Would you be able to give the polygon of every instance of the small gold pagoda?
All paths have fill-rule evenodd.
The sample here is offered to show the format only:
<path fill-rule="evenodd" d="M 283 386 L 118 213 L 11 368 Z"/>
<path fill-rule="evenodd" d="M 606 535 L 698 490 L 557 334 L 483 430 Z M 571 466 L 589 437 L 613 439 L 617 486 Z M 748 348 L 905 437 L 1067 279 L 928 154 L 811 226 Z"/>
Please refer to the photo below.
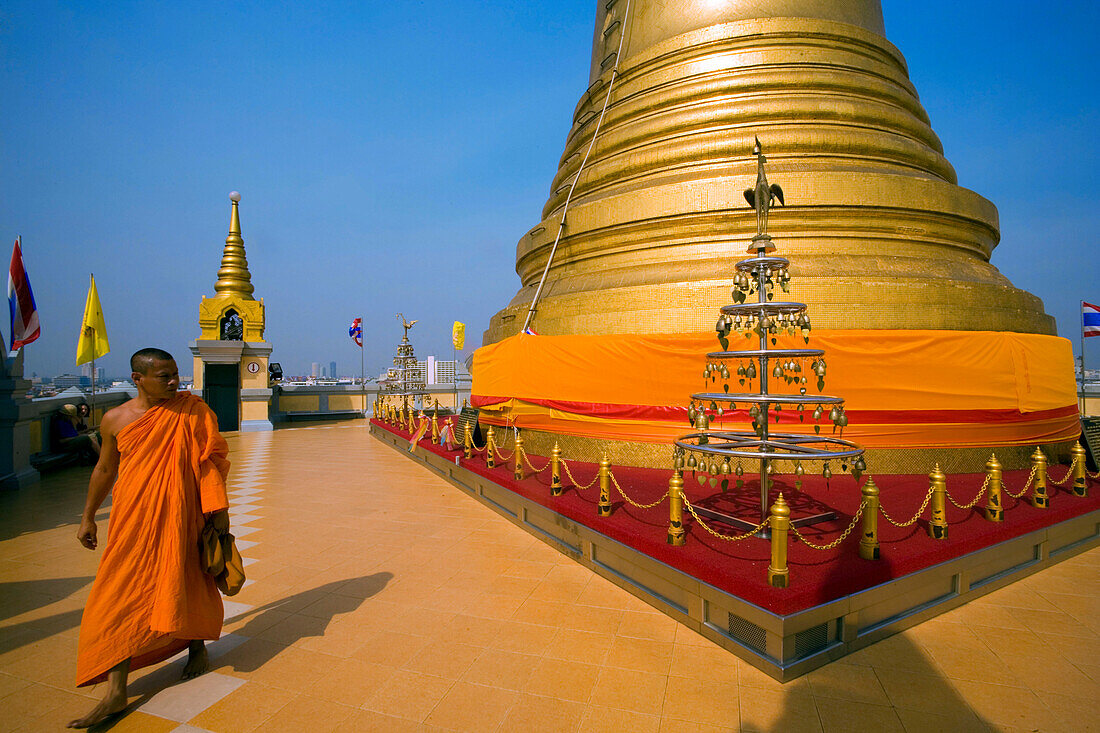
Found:
<path fill-rule="evenodd" d="M 216 413 L 221 431 L 272 431 L 269 413 L 272 391 L 269 384 L 268 363 L 272 348 L 264 339 L 265 311 L 263 300 L 255 300 L 239 220 L 240 194 L 235 191 L 230 194 L 231 206 L 230 228 L 225 243 L 213 297 L 203 296 L 199 311 L 200 337 L 190 345 L 194 360 L 194 389 Z"/>

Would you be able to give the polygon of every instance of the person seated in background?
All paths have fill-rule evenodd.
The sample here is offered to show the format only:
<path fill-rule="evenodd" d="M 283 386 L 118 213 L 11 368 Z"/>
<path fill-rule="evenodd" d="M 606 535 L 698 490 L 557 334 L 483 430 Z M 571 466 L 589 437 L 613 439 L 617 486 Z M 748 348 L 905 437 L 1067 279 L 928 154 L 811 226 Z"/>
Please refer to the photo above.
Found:
<path fill-rule="evenodd" d="M 89 405 L 86 403 L 81 403 L 76 406 L 78 419 L 76 425 L 77 430 L 81 433 L 89 432 L 88 424 L 87 423 L 90 418 L 91 412 Z"/>
<path fill-rule="evenodd" d="M 97 462 L 100 451 L 100 444 L 98 438 L 93 434 L 81 433 L 77 427 L 79 420 L 79 416 L 76 406 L 71 404 L 64 404 L 51 419 L 50 431 L 51 435 L 51 450 L 55 452 L 74 454 L 79 456 L 83 462 L 90 464 Z"/>

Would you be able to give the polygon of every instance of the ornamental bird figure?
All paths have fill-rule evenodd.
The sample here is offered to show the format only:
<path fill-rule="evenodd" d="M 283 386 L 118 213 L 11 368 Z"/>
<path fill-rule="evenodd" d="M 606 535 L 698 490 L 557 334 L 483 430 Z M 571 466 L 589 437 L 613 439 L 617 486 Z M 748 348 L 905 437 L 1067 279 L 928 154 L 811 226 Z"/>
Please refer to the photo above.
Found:
<path fill-rule="evenodd" d="M 778 201 L 780 205 L 784 205 L 783 191 L 779 185 L 775 184 L 769 185 L 764 170 L 765 157 L 762 153 L 762 147 L 757 136 L 753 150 L 753 154 L 757 156 L 758 164 L 758 171 L 757 180 L 754 188 L 746 189 L 744 195 L 748 204 L 756 210 L 758 231 L 758 237 L 766 236 L 768 213 L 774 199 Z"/>
<path fill-rule="evenodd" d="M 407 334 L 408 330 L 412 328 L 418 321 L 418 319 L 410 322 L 406 320 L 403 315 L 403 314 L 399 313 L 395 315 L 402 324 L 404 329 L 404 336 L 407 341 Z"/>

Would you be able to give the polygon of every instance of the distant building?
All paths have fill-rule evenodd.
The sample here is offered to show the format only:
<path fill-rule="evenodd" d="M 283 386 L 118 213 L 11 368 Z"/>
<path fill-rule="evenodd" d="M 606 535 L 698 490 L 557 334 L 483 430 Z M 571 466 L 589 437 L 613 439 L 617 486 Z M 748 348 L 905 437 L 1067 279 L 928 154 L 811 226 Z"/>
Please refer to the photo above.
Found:
<path fill-rule="evenodd" d="M 330 361 L 329 366 L 329 377 L 333 378 L 337 378 L 336 363 L 335 361 Z"/>
<path fill-rule="evenodd" d="M 72 387 L 90 386 L 91 382 L 90 377 L 68 374 L 64 374 L 53 377 L 53 386 L 58 389 L 66 389 Z"/>
<path fill-rule="evenodd" d="M 433 356 L 428 356 L 425 360 L 417 361 L 418 376 L 427 384 L 451 384 L 455 383 L 456 367 L 456 362 L 451 360 L 439 360 Z M 468 372 L 459 362 L 457 366 L 461 382 L 464 376 L 468 379 Z M 381 376 L 379 381 L 384 380 Z"/>
<path fill-rule="evenodd" d="M 320 364 L 317 362 L 313 362 L 311 366 L 311 375 L 313 378 L 317 378 L 321 376 Z"/>

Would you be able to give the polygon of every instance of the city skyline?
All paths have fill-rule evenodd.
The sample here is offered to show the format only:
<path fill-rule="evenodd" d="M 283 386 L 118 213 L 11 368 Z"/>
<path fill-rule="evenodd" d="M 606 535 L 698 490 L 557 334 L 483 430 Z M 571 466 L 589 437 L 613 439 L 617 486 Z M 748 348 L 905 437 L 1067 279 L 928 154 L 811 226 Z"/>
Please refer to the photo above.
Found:
<path fill-rule="evenodd" d="M 378 375 L 389 366 L 402 332 L 395 313 L 420 321 L 410 335 L 417 352 L 449 359 L 451 323 L 466 322 L 468 356 L 493 314 L 508 303 L 520 283 L 514 271 L 515 243 L 540 217 L 578 100 L 587 86 L 595 2 L 427 4 L 422 11 L 334 4 L 274 10 L 265 5 L 196 3 L 183 8 L 109 3 L 10 3 L 0 14 L 0 92 L 10 105 L 0 125 L 0 231 L 8 248 L 19 234 L 41 317 L 43 337 L 26 349 L 26 374 L 71 374 L 89 272 L 95 273 L 113 351 L 100 362 L 108 374 L 126 374 L 129 353 L 150 344 L 174 352 L 183 372 L 191 372 L 188 344 L 198 336 L 198 301 L 212 294 L 229 219 L 229 190 L 241 190 L 241 223 L 255 294 L 267 303 L 267 338 L 286 374 L 308 374 L 313 353 L 356 367 L 360 357 L 346 330 L 353 317 L 363 318 L 367 375 Z M 910 76 L 961 184 L 994 202 L 1000 213 L 1002 240 L 991 261 L 1017 286 L 1038 296 L 1078 352 L 1080 300 L 1100 301 L 1089 252 L 1098 214 L 1097 155 L 1091 132 L 1100 116 L 1091 29 L 1100 11 L 1081 1 L 1042 8 L 1021 2 L 911 3 L 884 1 L 887 38 L 906 56 Z M 1100 344 L 1087 343 L 1087 366 L 1100 366 Z"/>

